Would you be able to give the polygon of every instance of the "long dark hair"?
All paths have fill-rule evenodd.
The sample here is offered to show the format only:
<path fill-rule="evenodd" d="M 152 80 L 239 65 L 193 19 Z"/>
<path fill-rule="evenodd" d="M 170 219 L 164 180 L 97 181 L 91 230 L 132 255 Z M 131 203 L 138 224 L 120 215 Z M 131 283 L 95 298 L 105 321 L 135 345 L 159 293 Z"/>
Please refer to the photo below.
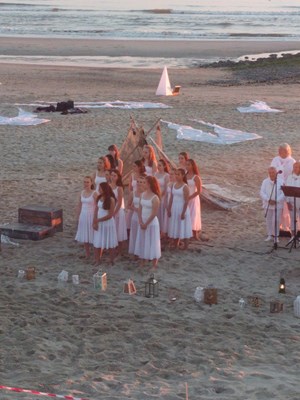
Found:
<path fill-rule="evenodd" d="M 156 195 L 157 195 L 159 199 L 161 196 L 159 184 L 157 178 L 153 176 L 146 176 L 145 178 L 148 183 L 150 187 L 150 190 Z"/>
<path fill-rule="evenodd" d="M 120 153 L 116 145 L 114 144 L 113 144 L 108 147 L 108 151 L 114 151 L 115 153 L 114 161 L 115 167 L 113 167 L 114 169 L 117 165 L 118 167 L 118 161 L 120 158 Z"/>
<path fill-rule="evenodd" d="M 109 210 L 111 205 L 111 201 L 112 197 L 115 201 L 116 199 L 116 198 L 110 185 L 106 182 L 101 182 L 99 186 L 100 189 L 101 187 L 102 193 L 97 196 L 97 202 L 102 199 L 103 201 L 103 209 L 105 210 Z"/>
<path fill-rule="evenodd" d="M 116 162 L 114 158 L 111 154 L 107 154 L 105 157 L 107 158 L 110 164 L 110 168 L 108 169 L 115 169 L 116 167 Z"/>
<path fill-rule="evenodd" d="M 182 168 L 178 168 L 176 171 L 180 172 L 183 177 L 183 182 L 187 184 L 187 179 L 185 170 Z"/>
<path fill-rule="evenodd" d="M 170 172 L 170 168 L 168 163 L 163 159 L 161 159 L 157 162 L 160 163 L 163 165 L 164 171 L 164 172 L 168 173 Z"/>
<path fill-rule="evenodd" d="M 147 144 L 145 145 L 144 145 L 143 149 L 148 149 L 149 153 L 149 157 L 148 164 L 151 168 L 153 165 L 155 161 L 156 163 L 156 157 L 155 152 L 153 146 Z M 144 157 L 142 159 L 143 163 L 144 162 L 146 161 Z"/>
<path fill-rule="evenodd" d="M 139 173 L 140 175 L 145 174 L 146 171 L 145 166 L 143 160 L 138 160 L 134 161 L 134 164 L 138 167 Z"/>
<path fill-rule="evenodd" d="M 194 174 L 200 176 L 199 168 L 198 167 L 196 163 L 193 159 L 189 159 L 185 162 L 189 162 L 191 164 L 192 168 Z"/>
<path fill-rule="evenodd" d="M 116 186 L 121 187 L 123 187 L 122 176 L 119 170 L 115 169 L 112 169 L 110 172 L 110 174 L 115 173 L 118 177 L 117 181 L 116 182 Z"/>

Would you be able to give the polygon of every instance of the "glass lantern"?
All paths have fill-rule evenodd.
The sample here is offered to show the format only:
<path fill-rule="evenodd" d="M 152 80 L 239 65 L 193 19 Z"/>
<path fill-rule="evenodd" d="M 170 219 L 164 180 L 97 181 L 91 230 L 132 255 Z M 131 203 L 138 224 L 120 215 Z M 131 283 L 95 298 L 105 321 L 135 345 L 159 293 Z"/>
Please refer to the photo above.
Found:
<path fill-rule="evenodd" d="M 286 292 L 285 282 L 284 278 L 282 278 L 280 279 L 279 288 L 279 293 L 281 293 L 285 294 Z"/>
<path fill-rule="evenodd" d="M 158 297 L 158 281 L 154 278 L 154 274 L 151 274 L 150 278 L 148 280 L 145 284 L 145 297 L 151 298 Z"/>

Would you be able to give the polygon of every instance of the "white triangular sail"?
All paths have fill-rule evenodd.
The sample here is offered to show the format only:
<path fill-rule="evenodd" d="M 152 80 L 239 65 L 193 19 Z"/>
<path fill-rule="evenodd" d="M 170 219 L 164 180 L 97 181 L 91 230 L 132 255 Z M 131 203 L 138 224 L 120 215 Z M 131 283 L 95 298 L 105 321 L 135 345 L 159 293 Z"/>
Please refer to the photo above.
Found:
<path fill-rule="evenodd" d="M 156 95 L 166 96 L 170 96 L 173 94 L 168 74 L 167 67 L 165 66 L 162 73 L 161 77 L 156 93 Z"/>

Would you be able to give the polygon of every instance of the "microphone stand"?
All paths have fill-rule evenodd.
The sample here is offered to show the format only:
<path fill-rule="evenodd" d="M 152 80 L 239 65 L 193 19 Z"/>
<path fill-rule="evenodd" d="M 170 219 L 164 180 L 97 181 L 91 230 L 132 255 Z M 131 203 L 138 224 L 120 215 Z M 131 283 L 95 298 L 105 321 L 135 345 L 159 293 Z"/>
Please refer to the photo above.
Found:
<path fill-rule="evenodd" d="M 276 250 L 277 250 L 278 246 L 278 242 L 277 227 L 277 191 L 277 184 L 278 178 L 277 180 L 278 175 L 278 171 L 276 174 L 273 189 L 275 186 L 275 214 L 274 223 L 275 227 L 274 232 L 274 240 L 273 249 Z"/>

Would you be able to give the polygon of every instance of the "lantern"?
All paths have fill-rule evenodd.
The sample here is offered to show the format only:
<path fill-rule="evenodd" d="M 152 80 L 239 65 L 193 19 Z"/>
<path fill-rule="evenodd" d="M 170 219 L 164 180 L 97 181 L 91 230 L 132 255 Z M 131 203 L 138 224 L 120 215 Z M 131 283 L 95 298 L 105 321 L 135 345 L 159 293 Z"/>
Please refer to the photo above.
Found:
<path fill-rule="evenodd" d="M 300 296 L 297 296 L 297 297 L 294 302 L 294 316 L 298 318 L 300 318 Z"/>
<path fill-rule="evenodd" d="M 217 289 L 211 286 L 210 286 L 204 289 L 204 302 L 205 304 L 209 304 L 210 306 L 213 304 L 217 304 Z"/>
<path fill-rule="evenodd" d="M 35 267 L 29 267 L 26 269 L 25 276 L 27 280 L 31 280 L 35 279 L 36 275 L 36 271 Z"/>
<path fill-rule="evenodd" d="M 103 291 L 106 291 L 107 287 L 107 276 L 106 272 L 99 271 L 93 275 L 93 281 L 94 287 L 95 289 L 99 289 Z"/>
<path fill-rule="evenodd" d="M 128 279 L 128 280 L 124 282 L 123 291 L 123 292 L 128 294 L 131 295 L 135 294 L 136 292 L 136 288 L 134 283 L 132 279 Z"/>
<path fill-rule="evenodd" d="M 151 298 L 156 297 L 158 297 L 158 281 L 154 278 L 154 274 L 151 274 L 150 278 L 148 280 L 145 284 L 145 297 Z"/>
<path fill-rule="evenodd" d="M 279 289 L 279 293 L 285 294 L 286 292 L 285 282 L 284 278 L 281 278 L 280 280 Z"/>
<path fill-rule="evenodd" d="M 283 311 L 283 303 L 277 300 L 273 301 L 271 301 L 270 304 L 270 313 L 278 313 Z"/>

